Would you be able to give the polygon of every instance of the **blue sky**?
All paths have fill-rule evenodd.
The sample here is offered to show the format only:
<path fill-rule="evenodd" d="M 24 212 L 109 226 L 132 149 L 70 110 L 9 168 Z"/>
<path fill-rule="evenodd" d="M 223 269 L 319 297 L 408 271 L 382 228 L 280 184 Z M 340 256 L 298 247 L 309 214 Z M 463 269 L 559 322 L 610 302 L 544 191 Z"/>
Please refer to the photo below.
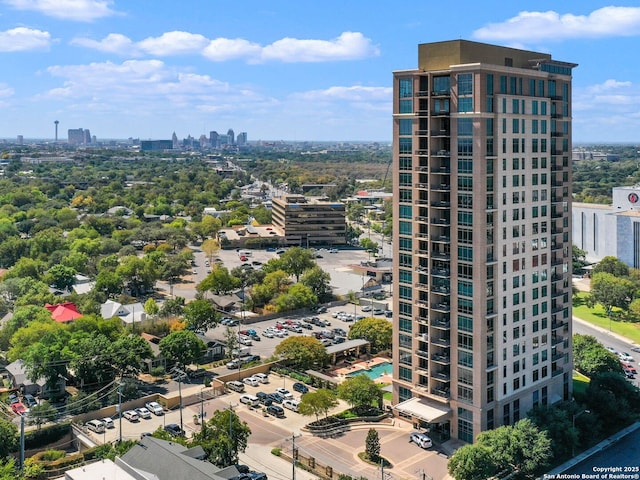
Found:
<path fill-rule="evenodd" d="M 453 3 L 416 0 L 393 2 L 379 0 L 263 1 L 222 2 L 213 0 L 0 0 L 0 138 L 54 138 L 54 120 L 59 120 L 61 139 L 69 128 L 88 128 L 99 138 L 169 138 L 174 130 L 180 138 L 229 130 L 247 131 L 249 140 L 391 140 L 392 71 L 417 68 L 417 44 L 459 38 L 551 53 L 554 59 L 580 64 L 574 71 L 574 142 L 640 142 L 640 8 L 637 1 L 620 1 L 614 4 L 585 0 L 578 2 L 462 0 Z"/>

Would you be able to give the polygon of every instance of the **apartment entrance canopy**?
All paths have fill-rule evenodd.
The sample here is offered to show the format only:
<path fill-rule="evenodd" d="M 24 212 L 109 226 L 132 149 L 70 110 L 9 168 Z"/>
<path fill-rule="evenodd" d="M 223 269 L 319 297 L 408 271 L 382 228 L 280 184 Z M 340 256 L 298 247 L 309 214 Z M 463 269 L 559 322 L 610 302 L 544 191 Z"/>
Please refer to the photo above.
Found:
<path fill-rule="evenodd" d="M 398 404 L 394 407 L 399 413 L 419 419 L 427 423 L 439 423 L 449 417 L 452 409 L 444 407 L 437 407 L 432 405 L 428 405 L 425 401 L 419 398 L 415 397 Z"/>

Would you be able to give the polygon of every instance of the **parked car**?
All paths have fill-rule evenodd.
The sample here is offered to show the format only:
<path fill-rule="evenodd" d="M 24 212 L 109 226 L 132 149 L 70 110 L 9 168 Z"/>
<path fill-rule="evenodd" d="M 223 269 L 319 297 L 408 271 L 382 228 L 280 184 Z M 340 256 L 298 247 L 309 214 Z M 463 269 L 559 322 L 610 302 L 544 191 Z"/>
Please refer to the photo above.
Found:
<path fill-rule="evenodd" d="M 18 415 L 22 415 L 27 414 L 28 410 L 23 403 L 19 402 L 17 403 L 12 403 L 11 407 L 14 413 Z"/>
<path fill-rule="evenodd" d="M 128 410 L 123 413 L 123 417 L 131 422 L 137 422 L 139 421 L 139 417 L 138 413 L 134 410 Z"/>
<path fill-rule="evenodd" d="M 616 351 L 615 348 L 608 346 L 604 347 L 610 352 L 614 354 L 614 355 L 618 355 L 617 349 Z"/>
<path fill-rule="evenodd" d="M 234 370 L 232 369 L 237 369 L 240 367 L 241 363 L 238 359 L 235 359 L 225 364 L 228 369 Z"/>
<path fill-rule="evenodd" d="M 114 423 L 111 417 L 106 417 L 101 419 L 101 420 L 104 424 L 106 429 L 107 428 L 110 429 L 115 427 Z"/>
<path fill-rule="evenodd" d="M 19 397 L 16 393 L 10 393 L 8 399 L 10 404 L 12 405 L 20 402 Z"/>
<path fill-rule="evenodd" d="M 170 434 L 174 436 L 184 436 L 185 434 L 183 430 L 176 424 L 169 424 L 165 426 L 164 425 L 164 430 Z"/>
<path fill-rule="evenodd" d="M 23 403 L 29 408 L 30 408 L 37 405 L 38 404 L 36 400 L 33 395 L 29 394 L 25 394 L 23 397 Z"/>
<path fill-rule="evenodd" d="M 241 393 L 245 391 L 245 387 L 243 383 L 238 381 L 230 381 L 225 383 L 225 385 L 227 389 Z"/>
<path fill-rule="evenodd" d="M 293 396 L 286 388 L 282 387 L 277 387 L 276 389 L 276 393 L 278 393 L 284 397 L 285 398 L 293 398 Z"/>
<path fill-rule="evenodd" d="M 277 405 L 269 405 L 266 410 L 268 414 L 274 416 L 278 418 L 284 418 L 285 414 L 283 408 Z"/>
<path fill-rule="evenodd" d="M 293 390 L 302 394 L 308 393 L 309 389 L 305 384 L 298 382 L 297 382 L 293 384 L 292 388 Z"/>
<path fill-rule="evenodd" d="M 239 335 L 238 338 L 238 343 L 240 343 L 242 345 L 248 346 L 252 346 L 252 342 L 251 338 L 243 335 Z"/>
<path fill-rule="evenodd" d="M 296 400 L 292 399 L 285 399 L 283 402 L 283 407 L 287 408 L 297 413 L 298 411 L 299 404 L 300 402 Z"/>
<path fill-rule="evenodd" d="M 414 432 L 410 434 L 409 441 L 419 446 L 424 449 L 431 448 L 433 444 L 429 436 L 423 433 L 418 432 Z"/>
<path fill-rule="evenodd" d="M 103 433 L 105 430 L 105 424 L 100 420 L 94 419 L 86 423 L 86 427 L 91 431 L 95 432 L 96 433 Z"/>
<path fill-rule="evenodd" d="M 274 334 L 271 330 L 266 330 L 262 332 L 262 336 L 266 337 L 267 338 L 274 338 L 275 335 Z"/>
<path fill-rule="evenodd" d="M 246 385 L 250 385 L 251 386 L 256 387 L 260 385 L 260 381 L 257 378 L 253 377 L 247 377 L 243 379 L 243 381 Z"/>
<path fill-rule="evenodd" d="M 619 352 L 618 355 L 621 360 L 627 362 L 634 362 L 634 359 L 629 353 L 625 352 Z"/>
<path fill-rule="evenodd" d="M 375 315 L 382 315 L 384 314 L 384 310 L 379 308 L 375 308 L 372 313 Z"/>
<path fill-rule="evenodd" d="M 146 402 L 145 407 L 150 411 L 157 416 L 160 416 L 164 414 L 164 410 L 162 406 L 157 402 L 154 401 L 150 402 Z"/>
<path fill-rule="evenodd" d="M 363 307 L 362 305 L 361 311 L 365 312 L 369 312 L 372 311 L 372 307 L 369 305 L 364 305 Z"/>
<path fill-rule="evenodd" d="M 260 403 L 259 399 L 257 396 L 249 394 L 242 394 L 239 399 L 240 403 L 246 404 L 252 407 L 257 407 Z"/>
<path fill-rule="evenodd" d="M 280 403 L 281 404 L 283 402 L 284 398 L 281 394 L 277 392 L 272 392 L 274 393 L 269 394 L 270 399 L 274 402 L 276 403 Z"/>
<path fill-rule="evenodd" d="M 138 407 L 140 408 L 136 408 L 136 411 L 141 418 L 146 419 L 150 419 L 151 417 L 151 412 L 145 407 Z"/>
<path fill-rule="evenodd" d="M 267 374 L 263 373 L 257 373 L 252 376 L 255 378 L 261 383 L 269 383 L 269 379 Z"/>
<path fill-rule="evenodd" d="M 338 337 L 334 337 L 333 342 L 334 344 L 338 344 L 343 343 L 346 341 L 346 338 L 342 336 L 336 336 Z"/>

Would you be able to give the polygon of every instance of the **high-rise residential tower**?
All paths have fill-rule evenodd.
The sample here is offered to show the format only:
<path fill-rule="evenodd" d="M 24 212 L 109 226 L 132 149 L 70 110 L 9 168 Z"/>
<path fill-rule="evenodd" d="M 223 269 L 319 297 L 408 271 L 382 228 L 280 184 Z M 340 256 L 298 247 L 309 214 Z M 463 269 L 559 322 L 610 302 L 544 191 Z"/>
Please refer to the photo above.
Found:
<path fill-rule="evenodd" d="M 572 398 L 571 312 L 571 75 L 574 64 L 555 60 L 548 54 L 459 40 L 418 45 L 418 69 L 394 72 L 393 128 L 394 148 L 394 298 L 394 372 L 393 391 L 396 413 L 429 430 L 434 439 L 443 441 L 450 437 L 470 442 L 482 431 L 518 421 L 534 406 Z"/>

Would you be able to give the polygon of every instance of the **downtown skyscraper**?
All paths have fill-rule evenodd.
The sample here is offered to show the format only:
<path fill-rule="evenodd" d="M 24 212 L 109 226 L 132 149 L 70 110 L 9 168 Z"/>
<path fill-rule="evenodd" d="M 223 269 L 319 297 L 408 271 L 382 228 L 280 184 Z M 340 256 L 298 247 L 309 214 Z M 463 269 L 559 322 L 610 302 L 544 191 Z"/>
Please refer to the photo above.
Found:
<path fill-rule="evenodd" d="M 517 422 L 534 406 L 572 398 L 571 309 L 571 74 L 575 64 L 555 60 L 548 54 L 459 40 L 418 45 L 418 69 L 394 72 L 393 128 L 394 196 L 394 284 L 393 399 L 396 413 L 428 431 L 437 442 L 453 437 L 471 443 L 481 431 Z"/>

